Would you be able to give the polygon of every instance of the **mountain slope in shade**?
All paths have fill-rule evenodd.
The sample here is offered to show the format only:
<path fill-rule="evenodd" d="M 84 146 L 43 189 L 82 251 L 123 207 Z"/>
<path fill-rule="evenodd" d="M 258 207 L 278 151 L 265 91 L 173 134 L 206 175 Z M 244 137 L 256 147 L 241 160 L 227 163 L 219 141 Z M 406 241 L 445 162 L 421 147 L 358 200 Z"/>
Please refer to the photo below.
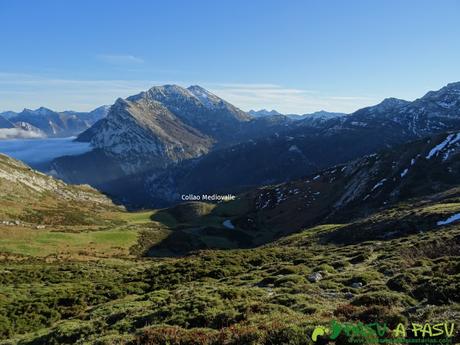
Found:
<path fill-rule="evenodd" d="M 322 241 L 343 244 L 353 244 L 371 240 L 386 240 L 432 230 L 459 220 L 460 207 L 460 130 L 413 142 L 361 158 L 343 165 L 339 165 L 302 179 L 276 185 L 265 186 L 242 194 L 234 201 L 218 204 L 209 212 L 208 217 L 224 217 L 238 234 L 242 246 L 254 247 L 272 241 L 295 232 L 324 224 L 337 224 L 322 237 Z M 169 238 L 151 249 L 151 256 L 167 251 L 183 254 L 197 249 L 212 248 L 217 244 L 235 242 L 234 234 L 216 229 L 194 226 L 177 228 Z M 164 210 L 164 213 L 179 218 L 202 206 L 186 203 Z M 207 239 L 209 235 L 219 237 L 220 241 Z M 187 237 L 187 245 L 178 246 Z M 189 217 L 186 222 L 193 224 L 193 219 Z"/>
<path fill-rule="evenodd" d="M 303 179 L 270 187 L 264 187 L 246 195 L 252 206 L 252 211 L 239 220 L 246 223 L 247 217 L 264 220 L 263 224 L 258 225 L 285 231 L 292 231 L 322 222 L 345 223 L 353 218 L 364 217 L 378 210 L 386 208 L 406 200 L 441 193 L 460 184 L 460 131 L 443 134 L 406 144 L 393 149 L 370 155 L 343 165 L 338 165 Z"/>
<path fill-rule="evenodd" d="M 200 202 L 187 202 L 163 210 L 162 220 L 172 216 L 180 225 L 167 239 L 152 247 L 149 253 L 155 256 L 164 253 L 185 254 L 198 249 L 256 247 L 298 231 L 324 227 L 325 231 L 317 236 L 321 243 L 348 244 L 386 240 L 433 231 L 452 224 L 460 225 L 460 130 L 420 140 L 364 157 L 354 161 L 327 169 L 313 175 L 286 183 L 261 187 L 239 195 L 235 201 L 204 205 Z M 198 215 L 210 220 L 209 226 L 199 226 L 206 223 Z M 219 223 L 213 222 L 217 218 Z"/>

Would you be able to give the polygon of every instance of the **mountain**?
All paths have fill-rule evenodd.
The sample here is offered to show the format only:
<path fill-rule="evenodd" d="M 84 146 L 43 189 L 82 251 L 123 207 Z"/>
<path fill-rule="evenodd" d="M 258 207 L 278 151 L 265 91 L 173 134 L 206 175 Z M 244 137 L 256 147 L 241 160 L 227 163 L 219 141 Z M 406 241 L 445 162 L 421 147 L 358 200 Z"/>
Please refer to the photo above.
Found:
<path fill-rule="evenodd" d="M 285 116 L 293 120 L 308 120 L 304 122 L 314 124 L 315 122 L 319 122 L 327 120 L 346 115 L 345 113 L 335 112 L 328 112 L 323 110 L 312 113 L 302 114 L 303 115 L 297 114 L 282 114 L 275 110 L 269 111 L 265 109 L 256 111 L 254 110 L 249 110 L 248 114 L 256 118 L 274 116 L 281 116 L 279 115 Z"/>
<path fill-rule="evenodd" d="M 397 127 L 399 131 L 404 133 L 409 136 L 420 137 L 436 132 L 452 129 L 457 127 L 460 119 L 460 82 L 451 83 L 437 91 L 431 91 L 422 97 L 411 102 L 393 98 L 386 99 L 379 104 L 375 106 L 364 108 L 356 112 L 349 117 L 343 118 L 342 126 L 348 127 L 357 126 L 372 126 L 383 123 Z"/>
<path fill-rule="evenodd" d="M 108 115 L 78 137 L 77 141 L 90 142 L 95 149 L 103 150 L 105 154 L 120 162 L 122 169 L 127 173 L 135 172 L 149 167 L 154 168 L 162 168 L 173 162 L 198 156 L 208 152 L 213 142 L 212 138 L 202 133 L 185 123 L 161 103 L 157 101 L 153 97 L 158 90 L 150 90 L 147 92 L 125 99 L 118 99 L 110 109 Z"/>
<path fill-rule="evenodd" d="M 110 106 L 103 106 L 97 108 L 90 112 L 78 112 L 70 111 L 58 112 L 42 107 L 34 110 L 26 109 L 19 113 L 11 112 L 1 113 L 6 116 L 10 122 L 16 124 L 19 129 L 16 133 L 11 132 L 11 137 L 23 138 L 24 137 L 65 137 L 74 136 L 82 132 L 99 120 L 105 117 Z M 6 128 L 1 123 L 0 128 Z"/>
<path fill-rule="evenodd" d="M 230 140 L 234 137 L 235 126 L 238 126 L 242 122 L 250 121 L 250 117 L 244 112 L 201 87 L 197 85 L 190 86 L 186 89 L 176 85 L 166 85 L 154 87 L 147 91 L 138 95 L 129 97 L 128 100 L 134 101 L 140 98 L 145 98 L 151 101 L 155 101 L 160 103 L 165 107 L 181 121 L 187 125 L 196 129 L 202 133 L 211 137 L 218 142 Z"/>
<path fill-rule="evenodd" d="M 0 116 L 0 140 L 4 139 L 8 139 L 25 138 L 23 139 L 32 138 L 38 138 L 46 136 L 42 131 L 28 123 L 23 122 L 19 122 L 13 123 L 2 116 Z"/>
<path fill-rule="evenodd" d="M 298 178 L 335 165 L 390 147 L 448 130 L 460 129 L 460 95 L 458 91 L 460 83 L 453 83 L 435 92 L 430 92 L 423 97 L 412 102 L 395 99 L 387 99 L 375 106 L 361 109 L 351 115 L 335 117 L 317 122 L 296 121 L 288 125 L 287 130 L 210 153 L 197 160 L 186 163 L 162 174 L 152 175 L 144 187 L 150 194 L 159 196 L 159 200 L 178 203 L 178 197 L 188 191 L 192 193 L 209 192 L 234 193 L 254 186 L 281 182 Z M 273 117 L 263 117 L 268 120 Z"/>
<path fill-rule="evenodd" d="M 460 95 L 458 91 L 460 83 L 452 83 L 436 92 L 432 92 L 412 102 L 392 98 L 384 100 L 378 105 L 361 109 L 350 115 L 310 122 L 306 119 L 290 123 L 285 131 L 213 152 L 194 161 L 185 163 L 164 173 L 136 179 L 143 182 L 143 189 L 149 193 L 145 200 L 150 200 L 153 206 L 179 202 L 181 194 L 206 192 L 219 193 L 236 193 L 255 186 L 292 180 L 341 163 L 390 147 L 450 129 L 460 128 Z M 107 187 L 116 195 L 116 187 L 112 184 Z M 143 193 L 137 193 L 137 203 Z M 273 117 L 263 117 L 268 120 Z"/>
<path fill-rule="evenodd" d="M 257 111 L 256 110 L 252 110 L 248 111 L 248 114 L 254 117 L 261 117 L 279 115 L 284 115 L 274 110 L 272 110 L 270 111 L 266 109 L 262 109 Z"/>
<path fill-rule="evenodd" d="M 66 157 L 55 161 L 52 168 L 63 178 L 72 182 L 88 182 L 95 184 L 106 182 L 87 169 L 97 160 L 104 159 L 113 171 L 119 172 L 119 177 L 152 169 L 157 172 L 173 164 L 201 156 L 215 149 L 246 141 L 253 138 L 270 134 L 278 130 L 286 130 L 288 119 L 284 117 L 271 119 L 253 119 L 242 111 L 201 87 L 196 85 L 185 88 L 175 85 L 163 85 L 154 87 L 137 95 L 118 100 L 110 109 L 108 115 L 78 137 L 77 141 L 90 142 L 95 152 L 79 157 Z M 75 172 L 70 166 L 87 167 L 85 171 Z"/>
<path fill-rule="evenodd" d="M 58 158 L 51 167 L 64 180 L 75 183 L 89 183 L 109 193 L 118 200 L 127 203 L 131 201 L 138 206 L 162 206 L 178 203 L 182 194 L 195 193 L 237 193 L 260 185 L 280 183 L 301 177 L 356 158 L 430 135 L 460 128 L 459 83 L 454 83 L 411 102 L 390 98 L 375 106 L 364 108 L 345 116 L 331 116 L 320 113 L 315 115 L 316 121 L 307 119 L 295 121 L 284 115 L 267 116 L 250 119 L 223 101 L 218 101 L 201 91 L 195 96 L 190 90 L 172 85 L 152 88 L 148 91 L 119 102 L 120 106 L 113 108 L 106 119 L 101 121 L 80 136 L 79 140 L 90 141 L 97 151 L 81 156 Z M 158 114 L 167 114 L 180 129 L 173 129 L 167 121 L 158 122 Z M 98 174 L 92 167 L 96 164 L 104 166 L 104 174 Z M 223 108 L 223 115 L 216 116 L 215 109 L 220 103 Z M 200 99 L 211 99 L 206 108 Z M 137 110 L 132 112 L 131 103 Z M 155 108 L 147 109 L 153 103 Z"/>
<path fill-rule="evenodd" d="M 38 137 L 44 137 L 46 136 L 45 133 L 38 128 L 34 126 L 27 122 L 17 122 L 14 124 L 16 128 L 32 133 L 36 133 Z"/>
<path fill-rule="evenodd" d="M 24 122 L 28 123 L 44 132 L 48 137 L 61 137 L 72 136 L 82 131 L 90 126 L 90 123 L 83 120 L 74 115 L 68 115 L 59 113 L 43 107 L 33 110 L 25 109 L 9 120 L 13 122 Z"/>
<path fill-rule="evenodd" d="M 339 244 L 353 244 L 370 240 L 382 240 L 415 234 L 447 224 L 450 217 L 460 212 L 459 204 L 452 204 L 451 210 L 445 205 L 445 213 L 436 208 L 428 212 L 432 204 L 455 202 L 460 196 L 460 131 L 437 135 L 389 149 L 320 171 L 316 174 L 284 183 L 268 185 L 242 193 L 233 201 L 217 204 L 208 216 L 227 216 L 233 227 L 239 231 L 239 238 L 243 246 L 257 246 L 277 239 L 302 229 L 314 227 L 323 224 L 344 224 L 339 231 L 328 233 L 327 241 Z M 168 250 L 175 253 L 186 254 L 178 249 L 194 250 L 214 247 L 205 237 L 210 233 L 208 228 L 196 229 L 192 232 L 188 226 L 177 229 L 169 238 L 154 248 L 152 252 Z M 188 202 L 163 211 L 176 218 L 183 217 L 194 223 L 190 215 L 199 210 L 199 205 Z M 236 240 L 232 233 L 216 231 L 214 235 L 222 237 L 222 241 L 214 241 L 211 243 L 230 243 Z M 184 237 L 188 238 L 188 245 L 183 247 L 178 246 L 176 241 Z M 189 194 L 198 194 L 190 184 Z M 160 183 L 155 187 L 161 192 L 164 187 Z M 405 204 L 411 204 L 413 208 L 400 206 Z M 395 211 L 399 216 L 395 220 Z M 417 208 L 425 212 L 417 212 Z"/>
<path fill-rule="evenodd" d="M 15 128 L 14 124 L 12 123 L 4 117 L 5 116 L 0 115 L 0 128 Z"/>
<path fill-rule="evenodd" d="M 17 115 L 17 113 L 12 111 L 4 111 L 6 112 L 1 112 L 0 115 L 1 116 L 7 119 L 8 119 Z"/>
<path fill-rule="evenodd" d="M 267 220 L 259 227 L 274 227 L 280 230 L 290 231 L 322 222 L 334 222 L 345 223 L 351 219 L 367 216 L 379 210 L 394 206 L 403 201 L 439 194 L 457 186 L 460 179 L 460 130 L 455 132 L 437 135 L 363 157 L 343 165 L 338 165 L 319 172 L 306 178 L 270 187 L 264 187 L 247 195 L 253 206 L 252 217 Z M 404 229 L 400 231 L 412 231 L 415 229 Z M 434 220 L 430 225 L 435 225 Z"/>
<path fill-rule="evenodd" d="M 330 112 L 322 110 L 313 113 L 309 113 L 300 115 L 294 114 L 287 114 L 288 117 L 294 120 L 305 120 L 305 123 L 309 123 L 310 121 L 313 125 L 315 122 L 320 123 L 324 121 L 347 115 L 348 114 L 337 112 Z"/>
<path fill-rule="evenodd" d="M 61 112 L 61 114 L 63 114 L 71 116 L 75 116 L 80 119 L 86 121 L 91 125 L 102 119 L 106 117 L 109 111 L 110 107 L 110 105 L 103 105 L 89 112 L 78 112 L 70 110 Z"/>

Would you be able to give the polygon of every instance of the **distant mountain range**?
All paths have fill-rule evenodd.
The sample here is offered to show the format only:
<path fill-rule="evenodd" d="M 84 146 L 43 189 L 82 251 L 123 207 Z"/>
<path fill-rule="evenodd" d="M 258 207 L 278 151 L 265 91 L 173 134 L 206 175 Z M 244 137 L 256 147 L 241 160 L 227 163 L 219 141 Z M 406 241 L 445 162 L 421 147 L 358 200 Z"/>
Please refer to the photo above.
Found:
<path fill-rule="evenodd" d="M 359 157 L 438 133 L 460 129 L 460 83 L 452 83 L 437 91 L 432 91 L 412 102 L 392 98 L 386 99 L 377 105 L 361 109 L 351 114 L 320 112 L 302 116 L 297 120 L 274 111 L 266 111 L 246 113 L 199 86 L 185 88 L 175 85 L 158 86 L 134 96 L 117 100 L 105 117 L 77 137 L 79 141 L 89 142 L 94 150 L 79 156 L 61 157 L 52 162 L 48 170 L 68 182 L 91 184 L 112 195 L 121 202 L 138 206 L 162 206 L 180 202 L 181 194 L 196 193 L 236 193 L 262 185 L 279 183 L 298 178 Z"/>
<path fill-rule="evenodd" d="M 308 119 L 312 121 L 323 121 L 342 116 L 347 115 L 346 113 L 334 112 L 330 112 L 322 110 L 313 113 L 301 114 L 284 114 L 277 112 L 279 111 L 273 110 L 269 111 L 265 109 L 256 111 L 254 110 L 249 110 L 248 114 L 256 118 L 270 116 L 285 116 L 293 120 L 301 120 Z"/>
<path fill-rule="evenodd" d="M 247 113 L 253 117 L 263 117 L 267 116 L 284 115 L 275 110 L 272 110 L 270 111 L 266 109 L 263 109 L 259 110 L 251 110 Z"/>
<path fill-rule="evenodd" d="M 34 110 L 26 109 L 18 113 L 10 111 L 0 113 L 0 140 L 3 132 L 5 138 L 25 138 L 48 137 L 65 137 L 74 136 L 89 128 L 100 119 L 106 116 L 109 106 L 101 106 L 90 112 L 78 112 L 70 111 L 58 112 L 42 107 Z M 9 129 L 9 131 L 4 130 Z"/>

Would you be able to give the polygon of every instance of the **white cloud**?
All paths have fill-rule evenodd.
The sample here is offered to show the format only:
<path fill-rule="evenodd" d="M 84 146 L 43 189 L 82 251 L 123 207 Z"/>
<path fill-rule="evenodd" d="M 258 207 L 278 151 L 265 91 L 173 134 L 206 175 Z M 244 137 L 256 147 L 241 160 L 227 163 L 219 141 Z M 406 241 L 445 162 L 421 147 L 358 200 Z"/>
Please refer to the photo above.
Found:
<path fill-rule="evenodd" d="M 42 138 L 43 136 L 42 134 L 37 132 L 31 131 L 27 131 L 22 129 L 16 128 L 0 128 L 0 140 L 7 139 L 19 138 L 24 139 L 31 139 Z"/>
<path fill-rule="evenodd" d="M 99 54 L 95 56 L 98 60 L 111 64 L 117 65 L 134 64 L 139 64 L 144 63 L 143 59 L 132 55 L 126 54 Z"/>
<path fill-rule="evenodd" d="M 30 164 L 48 161 L 58 157 L 69 155 L 78 155 L 90 151 L 91 147 L 89 143 L 74 142 L 74 138 L 54 138 L 52 139 L 45 140 L 23 141 L 25 140 L 4 141 L 0 140 L 0 152 L 12 157 L 23 161 Z"/>
<path fill-rule="evenodd" d="M 292 88 L 288 88 L 273 84 L 208 84 L 209 89 L 221 97 L 245 110 L 266 108 L 267 109 L 275 109 L 283 113 L 307 113 L 322 110 L 345 112 L 352 112 L 362 107 L 374 104 L 376 100 L 374 98 L 359 96 L 345 96 L 327 95 L 315 90 L 311 90 Z"/>
<path fill-rule="evenodd" d="M 11 110 L 19 111 L 25 108 L 36 108 L 41 106 L 45 106 L 54 110 L 66 110 L 70 109 L 80 111 L 87 111 L 95 108 L 103 104 L 111 104 L 119 97 L 123 98 L 140 92 L 163 82 L 144 80 L 82 80 L 55 78 L 37 75 L 10 73 L 0 73 L 0 111 Z"/>

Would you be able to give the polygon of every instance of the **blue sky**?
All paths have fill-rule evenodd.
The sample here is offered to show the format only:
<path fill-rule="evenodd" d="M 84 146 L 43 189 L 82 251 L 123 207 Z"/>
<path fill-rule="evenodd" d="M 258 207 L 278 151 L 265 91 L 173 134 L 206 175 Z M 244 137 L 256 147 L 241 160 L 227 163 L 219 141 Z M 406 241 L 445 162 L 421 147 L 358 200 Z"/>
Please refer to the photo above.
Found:
<path fill-rule="evenodd" d="M 322 109 L 349 112 L 391 96 L 408 99 L 416 98 L 431 90 L 460 79 L 460 1 L 390 0 L 359 1 L 259 0 L 200 0 L 136 1 L 106 0 L 90 1 L 10 0 L 0 2 L 0 111 L 45 106 L 59 110 L 69 109 L 88 110 L 102 104 L 110 104 L 118 97 L 126 97 L 156 84 L 177 83 L 181 85 L 200 84 L 245 110 L 252 108 L 274 108 L 280 111 L 303 113 Z"/>

